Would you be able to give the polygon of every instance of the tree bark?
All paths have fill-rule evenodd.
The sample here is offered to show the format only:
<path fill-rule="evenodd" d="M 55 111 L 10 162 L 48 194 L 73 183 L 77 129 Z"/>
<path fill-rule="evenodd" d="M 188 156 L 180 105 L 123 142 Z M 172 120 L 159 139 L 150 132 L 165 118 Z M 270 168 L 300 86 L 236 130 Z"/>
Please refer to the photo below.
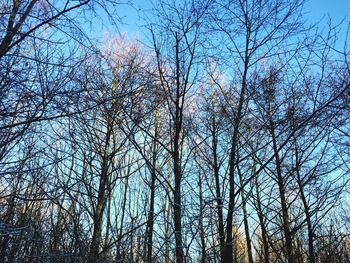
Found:
<path fill-rule="evenodd" d="M 246 197 L 244 191 L 244 187 L 241 192 L 242 204 L 243 215 L 243 219 L 245 234 L 247 249 L 248 257 L 248 261 L 249 263 L 253 263 L 254 262 L 253 258 L 251 240 L 249 230 L 248 214 L 246 204 Z M 238 172 L 241 188 L 243 185 L 243 176 L 238 166 Z"/>
<path fill-rule="evenodd" d="M 263 248 L 264 256 L 264 263 L 270 263 L 269 246 L 267 234 L 267 230 L 265 224 L 264 216 L 265 218 L 265 216 L 262 210 L 261 203 L 260 192 L 258 179 L 257 177 L 259 176 L 256 176 L 255 180 L 254 180 L 256 192 L 256 199 L 257 212 L 259 220 L 259 222 L 261 230 L 261 235 Z M 254 166 L 253 173 L 255 173 L 255 164 Z"/>
<path fill-rule="evenodd" d="M 268 109 L 269 123 L 270 127 L 269 127 L 272 140 L 276 169 L 277 181 L 278 186 L 281 205 L 282 215 L 282 226 L 285 238 L 286 255 L 289 263 L 296 263 L 296 260 L 294 256 L 293 245 L 293 240 L 292 233 L 290 229 L 290 220 L 288 210 L 288 206 L 286 196 L 286 192 L 284 178 L 282 173 L 281 164 L 275 131 L 275 126 L 272 115 L 272 110 L 271 101 L 268 101 Z"/>
<path fill-rule="evenodd" d="M 216 197 L 217 206 L 218 224 L 219 241 L 220 247 L 220 259 L 222 262 L 224 258 L 225 238 L 224 226 L 223 213 L 223 202 L 221 192 L 221 188 L 219 170 L 218 156 L 217 147 L 217 136 L 216 132 L 217 128 L 216 122 L 214 114 L 214 110 L 213 112 L 212 125 L 212 140 L 213 162 L 213 167 L 215 181 Z"/>
<path fill-rule="evenodd" d="M 155 190 L 156 176 L 157 152 L 156 141 L 158 137 L 158 110 L 156 110 L 155 123 L 155 130 L 153 142 L 152 147 L 152 167 L 150 167 L 151 175 L 150 196 L 150 204 L 148 217 L 146 229 L 147 229 L 147 251 L 146 262 L 149 263 L 153 262 L 153 258 L 152 254 L 153 250 L 153 239 L 154 217 L 154 210 Z"/>

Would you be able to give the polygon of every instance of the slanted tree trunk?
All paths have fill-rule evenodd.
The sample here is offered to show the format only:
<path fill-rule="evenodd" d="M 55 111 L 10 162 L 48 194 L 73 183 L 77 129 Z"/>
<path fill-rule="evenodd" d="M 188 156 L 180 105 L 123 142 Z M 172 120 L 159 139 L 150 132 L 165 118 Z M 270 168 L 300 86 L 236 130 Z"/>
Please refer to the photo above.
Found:
<path fill-rule="evenodd" d="M 246 196 L 244 191 L 243 182 L 243 176 L 239 167 L 238 167 L 237 171 L 238 171 L 239 178 L 241 187 L 242 187 L 241 194 L 242 201 L 243 219 L 245 234 L 247 249 L 248 257 L 248 261 L 249 263 L 253 263 L 253 260 L 252 247 L 249 229 L 248 214 L 246 204 Z"/>
<path fill-rule="evenodd" d="M 113 135 L 114 121 L 110 116 L 107 116 L 106 121 L 106 130 L 105 137 L 103 143 L 99 151 L 99 155 L 101 159 L 101 171 L 99 175 L 99 184 L 97 196 L 97 202 L 94 210 L 93 219 L 93 230 L 91 242 L 89 251 L 88 262 L 91 263 L 96 262 L 100 257 L 100 246 L 104 244 L 102 244 L 102 232 L 103 220 L 107 199 L 108 192 L 107 192 L 109 180 L 108 181 L 109 169 L 110 161 L 112 157 L 109 152 L 111 139 Z"/>
<path fill-rule="evenodd" d="M 105 206 L 106 198 L 107 171 L 107 160 L 106 155 L 102 163 L 102 168 L 100 176 L 98 194 L 97 202 L 93 219 L 93 232 L 91 241 L 90 246 L 90 250 L 88 262 L 91 263 L 97 262 L 95 261 L 99 259 L 99 254 L 102 237 L 102 231 L 103 215 Z"/>
<path fill-rule="evenodd" d="M 276 174 L 278 187 L 281 206 L 282 214 L 282 227 L 285 239 L 286 256 L 289 263 L 295 263 L 296 261 L 294 254 L 293 247 L 293 240 L 290 223 L 290 219 L 288 209 L 288 205 L 286 195 L 285 181 L 282 172 L 281 164 L 282 164 L 279 154 L 279 151 L 275 131 L 275 125 L 273 120 L 272 111 L 271 98 L 268 98 L 268 109 L 269 127 L 269 131 L 271 136 L 273 149 L 274 153 L 274 157 L 276 168 Z"/>
<path fill-rule="evenodd" d="M 308 237 L 308 249 L 309 263 L 314 263 L 316 262 L 314 246 L 314 237 L 313 226 L 311 218 L 311 214 L 309 206 L 307 199 L 305 195 L 304 184 L 303 184 L 300 172 L 299 153 L 297 145 L 295 148 L 296 168 L 297 181 L 299 189 L 300 195 L 304 210 L 306 223 L 307 227 Z"/>
<path fill-rule="evenodd" d="M 259 223 L 261 231 L 261 238 L 263 249 L 263 262 L 266 263 L 270 263 L 269 249 L 269 245 L 268 240 L 267 231 L 264 218 L 265 218 L 264 211 L 263 213 L 260 195 L 259 183 L 258 179 L 258 175 L 256 175 L 254 181 L 256 193 L 256 206 Z M 254 163 L 253 173 L 255 174 L 255 165 Z"/>
<path fill-rule="evenodd" d="M 229 200 L 228 209 L 226 223 L 226 237 L 224 257 L 224 263 L 233 262 L 233 214 L 235 206 L 235 200 L 236 196 L 235 189 L 235 179 L 236 161 L 237 153 L 238 139 L 240 125 L 242 118 L 243 106 L 245 99 L 246 90 L 247 84 L 247 76 L 249 63 L 248 50 L 248 45 L 250 36 L 248 31 L 246 47 L 246 53 L 244 71 L 242 78 L 241 92 L 240 93 L 238 106 L 236 115 L 234 119 L 234 127 L 231 142 L 230 156 L 229 163 Z"/>

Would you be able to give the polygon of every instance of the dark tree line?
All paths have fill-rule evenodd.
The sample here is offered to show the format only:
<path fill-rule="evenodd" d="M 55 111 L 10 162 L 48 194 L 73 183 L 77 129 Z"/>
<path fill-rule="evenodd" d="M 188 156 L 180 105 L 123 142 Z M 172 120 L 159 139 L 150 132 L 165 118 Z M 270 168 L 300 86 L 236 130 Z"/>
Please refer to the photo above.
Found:
<path fill-rule="evenodd" d="M 98 42 L 88 35 L 89 25 L 106 18 L 112 25 L 117 26 L 122 15 L 117 9 L 123 4 L 116 1 L 92 0 L 83 1 L 6 0 L 0 3 L 0 262 L 177 262 L 271 263 L 276 262 L 342 263 L 350 261 L 349 174 L 349 139 L 350 67 L 348 42 L 340 43 L 338 36 L 347 30 L 345 23 L 319 31 L 317 25 L 308 25 L 304 20 L 304 0 L 255 0 L 155 1 L 145 16 L 145 40 L 141 43 L 117 36 Z"/>

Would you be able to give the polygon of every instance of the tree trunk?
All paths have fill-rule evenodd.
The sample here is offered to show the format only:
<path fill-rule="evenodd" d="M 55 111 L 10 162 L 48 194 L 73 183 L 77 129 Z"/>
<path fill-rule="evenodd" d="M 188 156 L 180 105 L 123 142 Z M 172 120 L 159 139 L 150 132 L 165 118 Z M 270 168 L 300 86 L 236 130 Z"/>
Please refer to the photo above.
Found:
<path fill-rule="evenodd" d="M 201 245 L 201 263 L 206 263 L 206 250 L 205 233 L 203 223 L 203 214 L 204 210 L 203 199 L 202 185 L 201 174 L 199 173 L 198 177 L 199 195 L 200 208 L 199 223 L 199 230 Z"/>
<path fill-rule="evenodd" d="M 219 241 L 220 247 L 220 260 L 223 261 L 224 257 L 225 239 L 223 213 L 223 202 L 221 194 L 221 187 L 219 173 L 218 155 L 217 150 L 217 139 L 216 128 L 217 130 L 215 118 L 213 115 L 212 124 L 212 139 L 213 161 L 213 168 L 215 181 L 216 197 L 217 206 L 218 224 Z"/>
<path fill-rule="evenodd" d="M 158 109 L 156 113 L 155 127 L 155 131 L 152 148 L 152 167 L 150 167 L 151 173 L 150 197 L 150 204 L 148 217 L 146 229 L 147 229 L 147 251 L 146 262 L 149 263 L 153 262 L 152 251 L 153 253 L 153 239 L 154 217 L 154 204 L 155 194 L 156 172 L 157 151 L 156 142 L 156 141 L 158 137 L 158 132 L 157 128 L 158 124 Z"/>
<path fill-rule="evenodd" d="M 269 250 L 269 246 L 267 234 L 267 230 L 265 225 L 264 216 L 261 205 L 260 192 L 258 179 L 256 174 L 255 182 L 254 180 L 256 191 L 256 198 L 257 212 L 259 220 L 259 222 L 261 230 L 261 235 L 263 248 L 264 254 L 264 263 L 270 263 Z M 255 175 L 255 164 L 254 166 L 253 172 Z"/>
<path fill-rule="evenodd" d="M 313 228 L 312 222 L 311 219 L 311 215 L 308 203 L 305 195 L 304 186 L 301 177 L 299 164 L 297 163 L 297 165 L 296 169 L 298 186 L 299 186 L 300 196 L 303 204 L 306 222 L 307 223 L 308 239 L 308 241 L 309 263 L 314 263 L 316 262 L 314 249 Z M 295 153 L 296 161 L 296 162 L 298 162 L 299 158 L 298 150 L 296 149 Z"/>
<path fill-rule="evenodd" d="M 242 118 L 243 102 L 244 104 L 247 83 L 246 83 L 248 67 L 249 63 L 248 57 L 248 50 L 246 50 L 246 57 L 243 76 L 242 79 L 242 83 L 237 112 L 235 119 L 231 145 L 229 165 L 229 202 L 227 216 L 226 237 L 224 259 L 225 263 L 233 262 L 233 212 L 235 205 L 235 199 L 236 195 L 235 190 L 235 179 L 236 159 L 238 142 L 238 138 L 240 123 Z M 248 49 L 248 47 L 245 48 Z"/>
<path fill-rule="evenodd" d="M 286 193 L 285 184 L 282 172 L 281 166 L 281 162 L 275 132 L 275 126 L 272 117 L 272 108 L 270 100 L 268 106 L 268 111 L 270 130 L 271 135 L 272 139 L 275 163 L 276 167 L 277 180 L 279 191 L 281 205 L 282 213 L 282 226 L 285 238 L 285 243 L 287 259 L 289 263 L 295 263 L 296 261 L 294 256 L 293 247 L 293 241 L 292 234 L 290 228 L 290 220 L 288 210 L 288 206 L 286 198 Z"/>
<path fill-rule="evenodd" d="M 182 224 L 181 220 L 182 216 L 181 197 L 181 170 L 180 166 L 179 153 L 176 151 L 174 154 L 174 168 L 173 166 L 174 172 L 175 183 L 174 192 L 174 217 L 173 215 L 174 221 L 175 241 L 176 251 L 175 249 L 176 257 L 176 263 L 183 263 L 184 261 L 183 245 L 182 240 Z"/>
<path fill-rule="evenodd" d="M 96 262 L 99 258 L 99 248 L 101 243 L 102 235 L 102 231 L 103 215 L 105 204 L 105 197 L 107 177 L 107 165 L 106 161 L 104 161 L 102 167 L 102 172 L 100 176 L 100 181 L 98 193 L 98 197 L 97 204 L 93 220 L 93 233 L 91 242 L 90 247 L 90 251 L 88 263 L 92 263 Z"/>
<path fill-rule="evenodd" d="M 172 158 L 173 156 L 174 187 L 174 201 L 173 205 L 174 213 L 173 217 L 174 221 L 175 247 L 176 263 L 184 263 L 184 257 L 182 235 L 182 213 L 181 190 L 182 172 L 182 168 L 180 154 L 180 136 L 182 129 L 182 104 L 184 100 L 181 87 L 180 78 L 181 80 L 180 65 L 180 37 L 178 33 L 176 33 L 175 37 L 176 39 L 175 49 L 176 77 L 176 84 L 175 107 L 174 126 L 173 147 Z"/>
<path fill-rule="evenodd" d="M 246 206 L 246 197 L 244 192 L 244 188 L 242 188 L 241 194 L 242 202 L 243 218 L 244 226 L 246 241 L 248 257 L 248 261 L 249 263 L 253 263 L 253 258 L 251 240 L 249 230 L 248 214 Z M 238 167 L 238 171 L 241 188 L 243 185 L 243 177 L 241 172 L 239 168 Z"/>

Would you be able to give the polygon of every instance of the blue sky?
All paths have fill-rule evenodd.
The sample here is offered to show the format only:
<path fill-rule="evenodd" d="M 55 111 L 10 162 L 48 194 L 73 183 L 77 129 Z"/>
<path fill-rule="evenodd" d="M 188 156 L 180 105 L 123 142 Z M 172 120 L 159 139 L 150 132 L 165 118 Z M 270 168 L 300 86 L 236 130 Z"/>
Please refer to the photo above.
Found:
<path fill-rule="evenodd" d="M 305 19 L 310 22 L 314 23 L 322 19 L 326 20 L 328 14 L 331 17 L 334 24 L 338 24 L 345 16 L 348 22 L 350 18 L 350 0 L 307 0 L 305 7 Z M 134 0 L 133 2 L 134 8 L 124 5 L 120 6 L 119 13 L 123 19 L 123 23 L 120 27 L 120 32 L 127 32 L 128 35 L 133 36 L 137 36 L 142 33 L 139 27 L 143 23 L 138 17 L 137 10 L 146 9 L 146 10 L 151 8 L 151 0 Z"/>
<path fill-rule="evenodd" d="M 324 33 L 326 33 L 328 29 L 327 25 L 328 21 L 328 17 L 331 18 L 331 22 L 333 26 L 343 22 L 343 23 L 338 30 L 338 39 L 336 44 L 336 48 L 343 51 L 347 31 L 347 27 L 350 22 L 350 0 L 308 0 L 305 6 L 305 18 L 307 22 L 314 23 L 321 21 L 319 25 L 320 30 L 324 29 Z M 349 50 L 349 46 L 345 49 Z"/>
<path fill-rule="evenodd" d="M 306 10 L 307 14 L 306 18 L 314 21 L 317 21 L 322 18 L 325 14 L 329 14 L 329 15 L 332 19 L 336 23 L 340 22 L 346 15 L 348 21 L 350 17 L 350 0 L 308 0 L 305 7 L 305 12 Z"/>
<path fill-rule="evenodd" d="M 332 24 L 339 24 L 346 16 L 346 20 L 349 24 L 350 18 L 350 0 L 306 0 L 306 4 L 304 10 L 306 22 L 315 23 L 323 19 L 321 26 L 325 26 L 329 16 L 332 20 Z M 124 4 L 118 5 L 118 13 L 122 19 L 123 23 L 119 24 L 118 29 L 119 33 L 125 33 L 130 38 L 134 38 L 143 39 L 142 30 L 143 30 L 142 25 L 145 23 L 139 18 L 138 14 L 149 14 L 151 13 L 146 11 L 152 8 L 151 0 L 132 0 L 133 7 Z M 95 31 L 91 34 L 98 37 L 108 34 L 114 35 L 113 34 L 118 31 L 113 27 L 108 26 L 108 22 L 102 26 L 99 20 L 95 22 L 91 31 Z"/>

